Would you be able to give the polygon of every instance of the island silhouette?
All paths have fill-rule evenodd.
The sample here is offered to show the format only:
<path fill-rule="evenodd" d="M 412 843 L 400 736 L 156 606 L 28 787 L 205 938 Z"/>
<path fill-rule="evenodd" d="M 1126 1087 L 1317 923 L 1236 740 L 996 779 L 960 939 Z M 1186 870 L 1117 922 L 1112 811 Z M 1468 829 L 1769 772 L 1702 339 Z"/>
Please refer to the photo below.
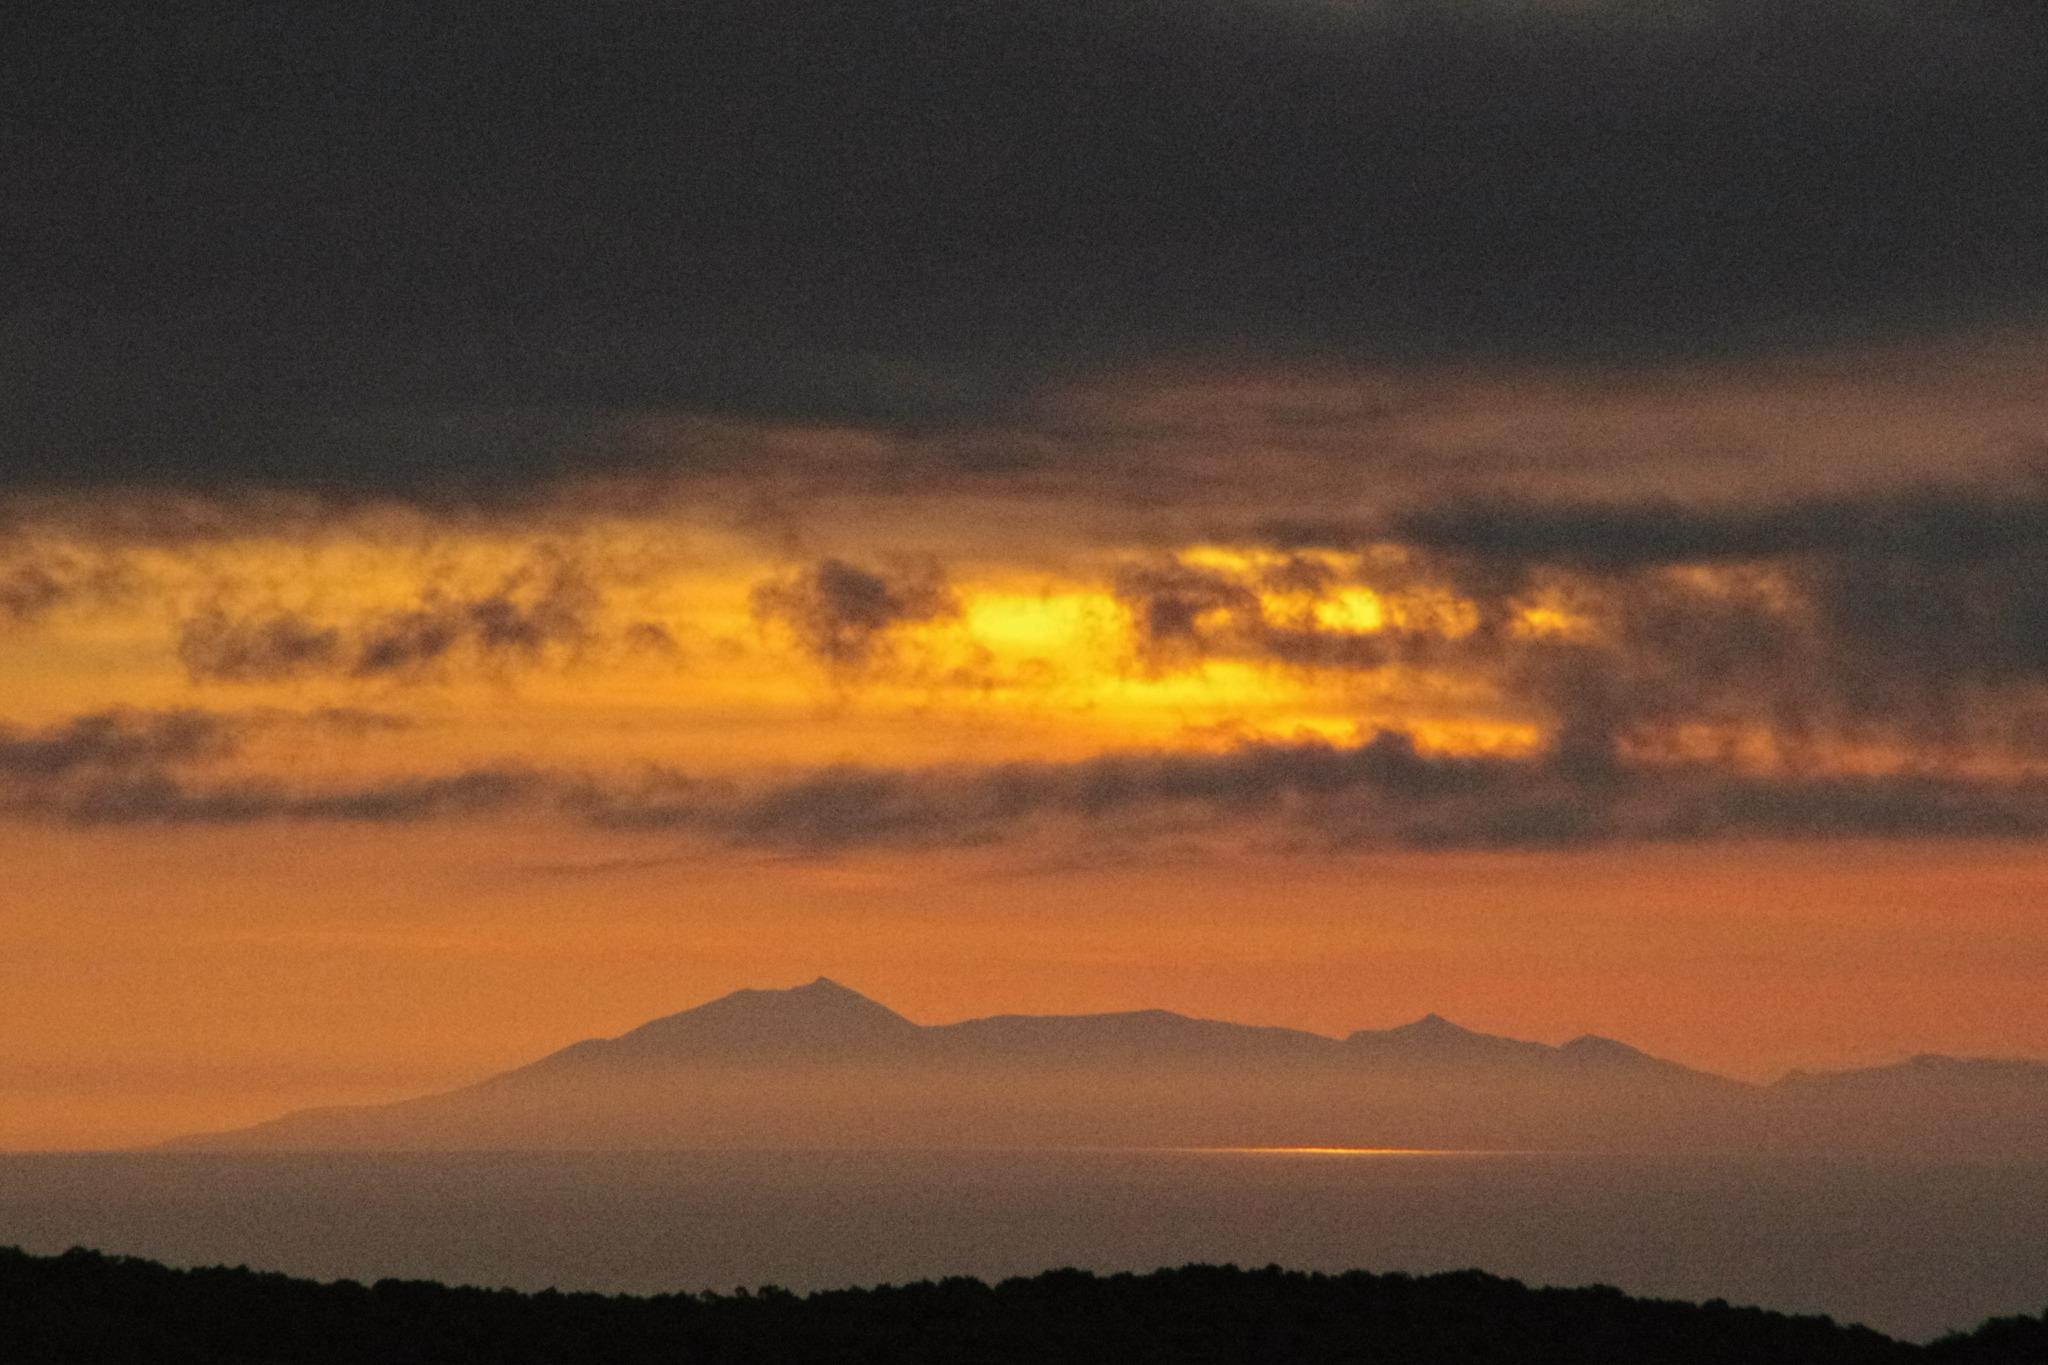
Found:
<path fill-rule="evenodd" d="M 2038 1155 L 2048 1126 L 2048 1066 L 2035 1061 L 1918 1056 L 1900 1064 L 1837 1072 L 1795 1072 L 1766 1085 L 1705 1072 L 1590 1033 L 1556 1045 L 1475 1032 L 1432 1013 L 1406 1025 L 1335 1036 L 1150 1010 L 1076 1015 L 1002 1015 L 924 1026 L 845 986 L 822 977 L 791 989 L 742 989 L 608 1038 L 591 1038 L 463 1088 L 386 1104 L 302 1110 L 236 1130 L 177 1137 L 162 1145 L 181 1150 L 647 1150 L 722 1148 L 1257 1147 L 1274 1149 L 1464 1151 L 1836 1150 Z"/>

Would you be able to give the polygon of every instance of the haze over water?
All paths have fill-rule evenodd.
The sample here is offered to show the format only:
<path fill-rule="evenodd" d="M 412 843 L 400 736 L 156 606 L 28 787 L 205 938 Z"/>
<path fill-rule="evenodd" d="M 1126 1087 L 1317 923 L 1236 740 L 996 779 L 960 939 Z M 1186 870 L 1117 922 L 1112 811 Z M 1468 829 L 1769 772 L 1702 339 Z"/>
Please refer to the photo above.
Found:
<path fill-rule="evenodd" d="M 1199 1261 L 1424 1272 L 1473 1266 L 1543 1284 L 1609 1283 L 1633 1293 L 1753 1304 L 1862 1322 L 1895 1335 L 1922 1339 L 1996 1314 L 2040 1311 L 2048 1274 L 2048 1163 L 1507 1154 L 1357 1156 L 1229 1152 L 812 1152 L 373 1155 L 68 1154 L 0 1156 L 0 1241 L 47 1253 L 78 1244 L 184 1264 L 234 1263 L 322 1278 L 414 1278 L 517 1287 L 653 1292 L 778 1284 L 798 1290 L 965 1274 L 994 1278 L 1065 1265 L 1111 1271 Z"/>

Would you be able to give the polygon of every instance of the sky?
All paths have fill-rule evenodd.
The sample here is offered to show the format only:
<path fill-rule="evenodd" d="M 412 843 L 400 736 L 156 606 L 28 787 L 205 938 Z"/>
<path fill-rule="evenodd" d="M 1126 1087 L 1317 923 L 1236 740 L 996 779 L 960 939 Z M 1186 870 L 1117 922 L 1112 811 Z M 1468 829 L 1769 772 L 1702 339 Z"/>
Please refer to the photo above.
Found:
<path fill-rule="evenodd" d="M 1459 0 L 702 0 L 512 0 L 456 13 L 405 6 L 14 5 L 0 22 L 0 156 L 12 169 L 0 221 L 0 1148 L 111 1145 L 452 1085 L 734 989 L 834 977 L 916 1018 L 1150 1007 L 1340 1033 L 1440 1012 L 1466 1025 L 1554 1042 L 1589 1030 L 1748 1079 L 1932 1052 L 2048 1057 L 2048 196 L 2048 17 L 2022 0 Z"/>

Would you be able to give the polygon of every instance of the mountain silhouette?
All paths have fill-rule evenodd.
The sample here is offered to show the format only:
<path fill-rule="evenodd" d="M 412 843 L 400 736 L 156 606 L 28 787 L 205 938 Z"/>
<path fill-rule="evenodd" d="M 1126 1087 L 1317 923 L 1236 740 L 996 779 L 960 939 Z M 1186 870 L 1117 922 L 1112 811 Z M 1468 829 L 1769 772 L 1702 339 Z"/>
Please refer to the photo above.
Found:
<path fill-rule="evenodd" d="M 642 1067 L 695 1059 L 839 1059 L 894 1054 L 928 1044 L 927 1031 L 886 1007 L 821 975 L 809 984 L 787 989 L 742 989 L 692 1009 L 655 1019 L 615 1038 L 583 1040 L 541 1060 L 528 1070 L 586 1066 Z"/>
<path fill-rule="evenodd" d="M 1826 1072 L 1793 1071 L 1770 1088 L 1776 1107 L 1796 1118 L 1808 1132 L 1839 1145 L 1855 1145 L 1860 1134 L 1871 1130 L 1884 1131 L 1900 1149 L 2039 1156 L 2048 1145 L 2048 1064 L 2020 1059 L 1966 1058 L 1924 1053 L 1895 1064 Z"/>
<path fill-rule="evenodd" d="M 953 1054 L 996 1060 L 1041 1059 L 1071 1061 L 1117 1058 L 1165 1062 L 1261 1060 L 1271 1062 L 1326 1058 L 1335 1046 L 1333 1039 L 1294 1029 L 1245 1025 L 1187 1016 L 1155 1009 L 1073 1016 L 1000 1015 L 932 1028 L 929 1033 Z"/>
<path fill-rule="evenodd" d="M 919 1146 L 1262 1146 L 1597 1150 L 1743 1149 L 1810 1146 L 1884 1148 L 1940 1141 L 1953 1150 L 2036 1151 L 2048 1120 L 2048 1066 L 1926 1057 L 1867 1071 L 1793 1074 L 1770 1086 L 1752 1085 L 1653 1056 L 1614 1039 L 1589 1034 L 1555 1045 L 1475 1032 L 1432 1013 L 1410 1023 L 1335 1038 L 1307 1031 L 1197 1018 L 1159 1009 L 1080 1015 L 1000 1015 L 935 1026 L 923 1025 L 825 977 L 788 989 L 743 989 L 608 1038 L 588 1039 L 461 1089 L 390 1104 L 300 1111 L 249 1128 L 172 1140 L 184 1149 L 564 1149 Z"/>
<path fill-rule="evenodd" d="M 1896 1092 L 1912 1089 L 1950 1092 L 2015 1090 L 2026 1092 L 2048 1085 L 2048 1064 L 2024 1059 L 1960 1058 L 1939 1054 L 1919 1054 L 1899 1063 L 1852 1070 L 1813 1072 L 1796 1069 L 1776 1083 L 1782 1088 L 1818 1092 Z"/>

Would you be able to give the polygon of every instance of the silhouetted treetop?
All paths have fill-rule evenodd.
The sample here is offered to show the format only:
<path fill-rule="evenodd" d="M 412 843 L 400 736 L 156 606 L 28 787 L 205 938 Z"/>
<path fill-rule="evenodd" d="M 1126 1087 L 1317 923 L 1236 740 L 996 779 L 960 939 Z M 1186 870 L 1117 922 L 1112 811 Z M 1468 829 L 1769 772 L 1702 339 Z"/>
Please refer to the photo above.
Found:
<path fill-rule="evenodd" d="M 965 1278 L 800 1295 L 778 1288 L 642 1297 L 464 1288 L 405 1281 L 319 1283 L 241 1268 L 175 1270 L 150 1261 L 76 1250 L 51 1258 L 0 1248 L 0 1360 L 48 1365 L 623 1365 L 699 1362 L 1017 1362 L 1217 1365 L 1284 1362 L 1390 1365 L 1880 1365 L 1926 1360 L 1943 1365 L 2001 1365 L 2048 1360 L 2048 1318 L 2008 1318 L 1922 1348 L 1862 1328 L 1750 1308 L 1636 1299 L 1611 1288 L 1537 1289 L 1472 1270 L 1423 1277 L 1193 1265 L 1141 1275 L 1059 1270 L 991 1285 Z"/>

